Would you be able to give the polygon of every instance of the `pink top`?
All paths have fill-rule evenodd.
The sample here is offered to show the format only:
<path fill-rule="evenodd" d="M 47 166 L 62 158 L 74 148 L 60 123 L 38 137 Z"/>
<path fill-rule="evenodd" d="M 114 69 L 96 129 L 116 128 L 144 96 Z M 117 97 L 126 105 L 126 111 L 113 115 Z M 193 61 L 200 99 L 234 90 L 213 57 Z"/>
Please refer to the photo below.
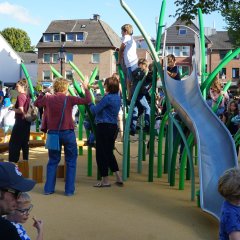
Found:
<path fill-rule="evenodd" d="M 52 95 L 40 95 L 35 102 L 34 105 L 38 107 L 43 107 L 45 108 L 44 113 L 46 117 L 47 125 L 47 129 L 50 130 L 58 130 L 59 125 L 62 113 L 64 102 L 66 95 L 63 93 L 56 93 Z M 85 98 L 81 98 L 73 96 L 67 96 L 67 101 L 64 116 L 60 130 L 65 130 L 74 129 L 74 125 L 72 117 L 72 109 L 74 105 L 87 104 L 91 103 L 91 96 L 89 90 L 85 90 L 85 94 L 86 94 Z"/>

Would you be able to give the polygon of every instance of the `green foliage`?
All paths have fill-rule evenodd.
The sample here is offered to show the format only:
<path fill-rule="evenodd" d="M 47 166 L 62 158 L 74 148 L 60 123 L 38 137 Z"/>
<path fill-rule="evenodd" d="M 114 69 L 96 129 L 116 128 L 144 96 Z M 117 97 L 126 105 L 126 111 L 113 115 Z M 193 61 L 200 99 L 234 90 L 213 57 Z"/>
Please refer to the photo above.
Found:
<path fill-rule="evenodd" d="M 240 46 L 240 1 L 238 0 L 183 0 L 175 0 L 175 3 L 177 7 L 176 13 L 175 13 L 174 17 L 177 17 L 184 21 L 188 21 L 195 19 L 195 18 L 197 14 L 197 8 L 201 8 L 203 14 L 209 14 L 212 12 L 217 11 L 221 12 L 221 13 L 225 20 L 227 24 L 227 29 L 234 45 L 236 46 Z"/>
<path fill-rule="evenodd" d="M 7 41 L 12 47 L 15 51 L 20 52 L 24 52 L 34 50 L 34 47 L 31 46 L 31 41 L 27 33 L 23 30 L 15 28 L 5 28 L 2 32 L 1 30 L 1 34 Z"/>

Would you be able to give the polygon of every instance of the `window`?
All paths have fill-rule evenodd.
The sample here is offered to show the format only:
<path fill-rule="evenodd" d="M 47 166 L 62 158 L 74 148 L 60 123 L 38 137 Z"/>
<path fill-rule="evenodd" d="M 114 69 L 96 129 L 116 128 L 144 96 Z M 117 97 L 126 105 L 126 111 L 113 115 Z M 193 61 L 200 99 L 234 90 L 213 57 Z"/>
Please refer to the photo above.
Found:
<path fill-rule="evenodd" d="M 173 54 L 173 46 L 167 46 L 166 49 L 166 55 Z"/>
<path fill-rule="evenodd" d="M 53 59 L 52 62 L 54 63 L 58 63 L 59 59 L 59 54 L 58 53 L 54 53 L 53 55 Z"/>
<path fill-rule="evenodd" d="M 71 53 L 66 53 L 66 62 L 73 61 L 73 54 Z"/>
<path fill-rule="evenodd" d="M 219 78 L 222 79 L 226 79 L 226 68 L 222 68 L 220 72 L 219 73 Z"/>
<path fill-rule="evenodd" d="M 66 41 L 74 41 L 74 34 L 72 33 L 68 33 L 66 36 Z"/>
<path fill-rule="evenodd" d="M 182 56 L 190 56 L 190 46 L 182 46 Z"/>
<path fill-rule="evenodd" d="M 44 34 L 43 39 L 44 42 L 52 42 L 52 34 Z"/>
<path fill-rule="evenodd" d="M 76 41 L 83 41 L 84 39 L 84 35 L 82 31 L 81 33 L 77 33 L 76 36 Z"/>
<path fill-rule="evenodd" d="M 60 34 L 53 34 L 53 41 L 56 41 L 60 42 Z"/>
<path fill-rule="evenodd" d="M 43 81 L 50 80 L 50 70 L 45 70 L 47 71 L 43 71 Z"/>
<path fill-rule="evenodd" d="M 232 68 L 232 78 L 236 79 L 237 78 L 238 80 L 239 76 L 239 68 Z"/>
<path fill-rule="evenodd" d="M 98 53 L 93 53 L 92 56 L 92 63 L 99 63 L 100 61 L 100 54 Z"/>
<path fill-rule="evenodd" d="M 187 33 L 187 29 L 185 28 L 180 28 L 179 31 L 179 33 L 177 34 L 182 35 L 186 35 Z"/>
<path fill-rule="evenodd" d="M 219 51 L 219 55 L 221 60 L 224 58 L 227 53 L 227 51 Z"/>
<path fill-rule="evenodd" d="M 43 63 L 50 63 L 50 59 L 51 55 L 48 53 L 44 54 L 43 55 Z"/>
<path fill-rule="evenodd" d="M 67 70 L 66 73 L 66 79 L 71 80 L 73 79 L 73 72 L 71 70 Z"/>
<path fill-rule="evenodd" d="M 182 56 L 181 55 L 181 47 L 175 46 L 173 52 L 173 53 L 175 56 L 176 57 Z"/>

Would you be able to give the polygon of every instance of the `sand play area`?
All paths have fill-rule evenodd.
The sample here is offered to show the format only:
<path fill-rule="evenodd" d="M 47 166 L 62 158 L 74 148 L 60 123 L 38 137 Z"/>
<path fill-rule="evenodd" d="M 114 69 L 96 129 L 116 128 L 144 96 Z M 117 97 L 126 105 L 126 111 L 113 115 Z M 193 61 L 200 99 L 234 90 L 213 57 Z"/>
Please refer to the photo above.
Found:
<path fill-rule="evenodd" d="M 148 160 L 143 163 L 143 174 L 137 174 L 137 160 L 135 157 L 137 154 L 137 143 L 131 144 L 131 156 L 133 156 L 131 164 L 131 174 L 129 179 L 125 183 L 124 187 L 120 187 L 113 185 L 108 188 L 94 188 L 93 185 L 96 181 L 96 174 L 95 153 L 93 150 L 93 177 L 87 177 L 87 151 L 84 149 L 84 155 L 78 157 L 78 164 L 76 186 L 76 194 L 72 197 L 67 197 L 63 195 L 64 191 L 64 178 L 57 178 L 56 190 L 55 194 L 47 196 L 43 195 L 43 183 L 38 183 L 31 193 L 34 208 L 29 217 L 36 216 L 44 221 L 44 240 L 114 240 L 172 240 L 177 239 L 184 240 L 212 240 L 218 238 L 218 224 L 217 220 L 197 207 L 197 203 L 190 200 L 190 184 L 187 180 L 185 191 L 178 190 L 178 180 L 175 187 L 169 187 L 165 173 L 161 179 L 155 178 L 153 183 L 147 182 Z M 43 165 L 43 174 L 45 179 L 45 168 L 48 159 L 47 152 L 43 147 L 30 149 L 30 178 L 32 166 Z M 32 226 L 32 221 L 30 218 L 25 226 L 32 239 L 35 239 L 36 233 Z M 115 154 L 121 167 L 122 156 L 119 153 Z M 116 146 L 122 153 L 122 143 L 118 142 Z M 0 157 L 7 160 L 7 152 Z M 179 175 L 177 169 L 175 174 Z M 111 177 L 113 183 L 115 179 Z M 198 184 L 198 179 L 196 176 L 196 181 Z"/>

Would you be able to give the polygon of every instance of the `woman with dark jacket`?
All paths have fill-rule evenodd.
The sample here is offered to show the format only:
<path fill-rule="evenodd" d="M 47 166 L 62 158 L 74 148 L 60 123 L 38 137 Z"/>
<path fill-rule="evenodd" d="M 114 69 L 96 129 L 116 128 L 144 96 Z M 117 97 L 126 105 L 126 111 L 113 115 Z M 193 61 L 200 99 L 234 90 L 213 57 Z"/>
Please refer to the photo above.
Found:
<path fill-rule="evenodd" d="M 122 179 L 119 172 L 119 168 L 115 157 L 113 152 L 117 131 L 118 133 L 118 114 L 120 109 L 121 101 L 119 93 L 119 80 L 115 77 L 111 77 L 106 79 L 104 84 L 106 93 L 99 103 L 95 105 L 90 105 L 91 112 L 95 115 L 96 131 L 96 158 L 97 164 L 102 180 L 93 186 L 96 187 L 110 187 L 111 185 L 108 178 L 108 173 L 109 169 L 115 174 L 116 180 L 115 184 L 119 186 L 123 186 Z"/>
<path fill-rule="evenodd" d="M 40 95 L 35 102 L 35 106 L 40 107 L 44 107 L 45 110 L 44 113 L 46 117 L 46 126 L 49 134 L 59 134 L 60 150 L 48 150 L 49 160 L 47 165 L 46 184 L 45 182 L 44 193 L 46 195 L 53 194 L 55 190 L 56 176 L 57 168 L 59 163 L 61 159 L 61 148 L 63 145 L 64 150 L 66 165 L 66 172 L 65 195 L 68 196 L 72 196 L 75 191 L 75 182 L 77 159 L 78 154 L 77 147 L 76 138 L 74 130 L 74 125 L 72 117 L 72 110 L 74 105 L 87 104 L 91 103 L 91 96 L 89 91 L 87 87 L 87 82 L 82 82 L 85 92 L 85 98 L 81 98 L 73 96 L 68 96 L 67 93 L 68 93 L 69 81 L 63 78 L 59 78 L 54 82 L 53 86 L 54 94 L 50 94 Z M 59 130 L 62 113 L 63 113 L 63 118 L 62 123 Z M 65 103 L 65 109 L 63 112 L 64 107 Z"/>

